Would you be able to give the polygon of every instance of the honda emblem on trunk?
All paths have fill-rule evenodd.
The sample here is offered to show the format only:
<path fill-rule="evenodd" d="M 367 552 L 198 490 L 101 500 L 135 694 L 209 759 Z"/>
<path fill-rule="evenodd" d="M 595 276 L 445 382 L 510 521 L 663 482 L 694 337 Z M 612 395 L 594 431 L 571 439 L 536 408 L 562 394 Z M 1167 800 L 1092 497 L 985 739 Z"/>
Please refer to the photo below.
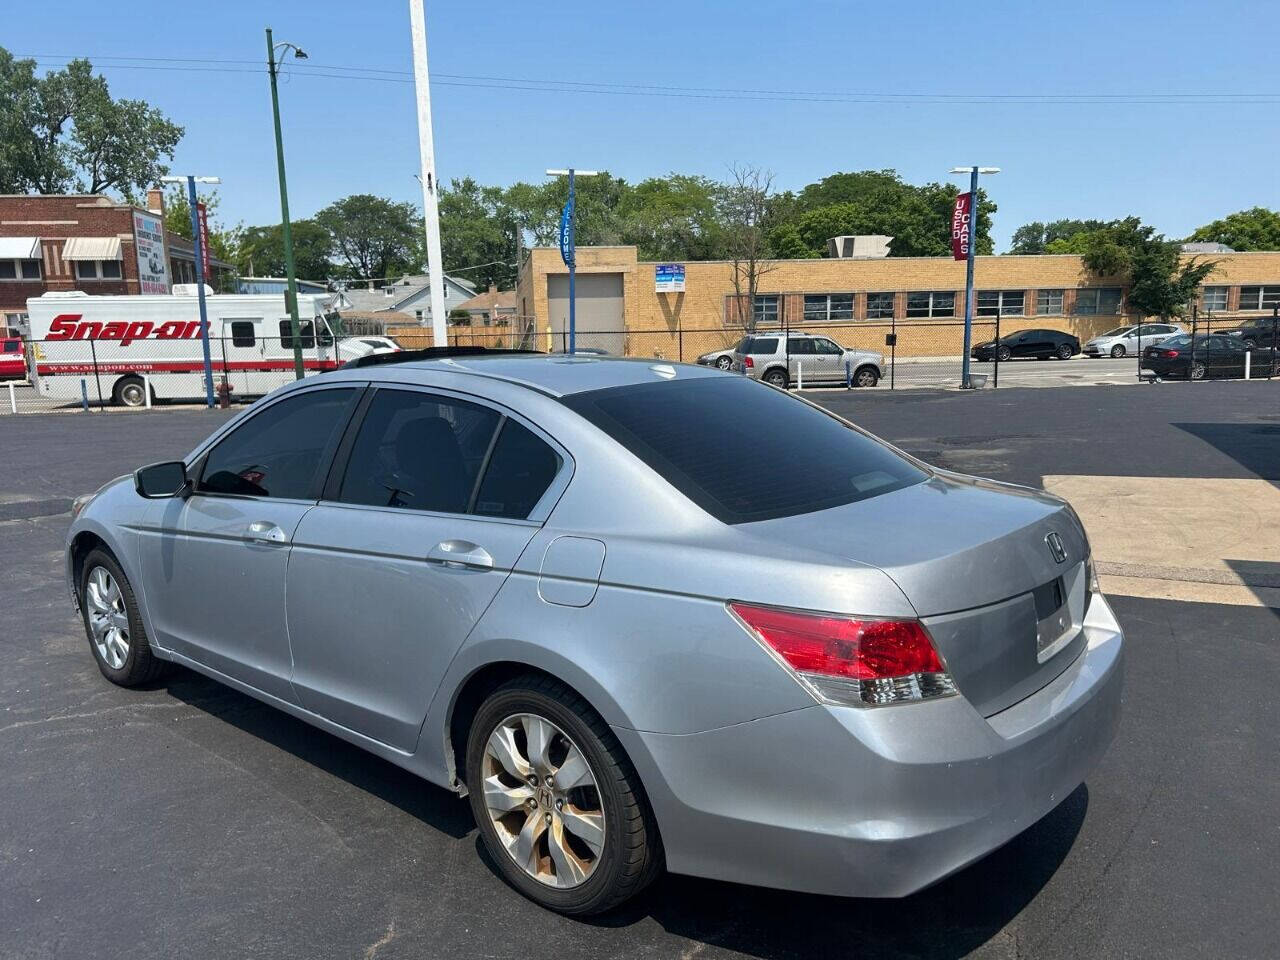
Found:
<path fill-rule="evenodd" d="M 1052 556 L 1057 563 L 1066 562 L 1067 554 L 1064 544 L 1060 535 L 1056 532 L 1051 532 L 1044 537 L 1046 543 Z"/>

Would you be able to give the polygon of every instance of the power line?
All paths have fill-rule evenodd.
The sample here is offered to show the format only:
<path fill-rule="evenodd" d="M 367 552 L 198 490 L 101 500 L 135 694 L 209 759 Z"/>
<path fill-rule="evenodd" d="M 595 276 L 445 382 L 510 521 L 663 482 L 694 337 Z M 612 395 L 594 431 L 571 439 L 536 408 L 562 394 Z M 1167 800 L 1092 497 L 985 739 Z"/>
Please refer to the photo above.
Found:
<path fill-rule="evenodd" d="M 436 73 L 430 82 L 442 86 L 534 92 L 577 93 L 618 96 L 761 102 L 924 104 L 1094 105 L 1148 104 L 1268 104 L 1280 102 L 1280 93 L 1173 93 L 965 94 L 814 91 L 684 86 Z M 266 66 L 251 60 L 109 56 L 90 59 L 103 69 L 120 69 L 220 73 L 259 73 Z M 402 83 L 413 83 L 412 72 L 345 65 L 289 62 L 288 72 L 293 77 Z M 22 55 L 48 66 L 65 66 L 72 56 Z"/>

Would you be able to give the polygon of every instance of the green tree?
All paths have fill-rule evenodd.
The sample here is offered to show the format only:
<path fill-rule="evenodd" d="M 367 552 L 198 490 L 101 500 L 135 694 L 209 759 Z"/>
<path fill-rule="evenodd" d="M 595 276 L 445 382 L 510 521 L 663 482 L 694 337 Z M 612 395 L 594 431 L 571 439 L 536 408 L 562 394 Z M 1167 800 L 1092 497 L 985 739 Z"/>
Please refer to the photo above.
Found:
<path fill-rule="evenodd" d="M 286 273 L 282 225 L 276 224 L 243 228 L 239 234 L 235 261 L 240 274 L 248 276 L 284 277 Z M 331 240 L 329 232 L 311 219 L 293 221 L 291 225 L 297 278 L 322 282 L 331 277 L 334 271 L 329 259 Z"/>
<path fill-rule="evenodd" d="M 211 256 L 228 263 L 236 263 L 238 259 L 238 247 L 241 232 L 240 228 L 226 228 L 216 216 L 221 201 L 216 190 L 212 190 L 200 197 L 205 206 Z M 166 191 L 164 202 L 164 224 L 167 231 L 192 240 L 190 207 L 185 186 L 174 185 Z"/>
<path fill-rule="evenodd" d="M 1188 239 L 1194 241 L 1223 243 L 1238 251 L 1280 250 L 1280 213 L 1264 207 L 1256 207 L 1236 212 L 1198 228 Z"/>
<path fill-rule="evenodd" d="M 383 280 L 400 273 L 418 269 L 421 265 L 421 250 L 419 214 L 414 204 L 359 193 L 337 201 L 319 211 L 313 220 L 328 233 L 332 250 L 343 266 L 343 271 L 349 278 Z"/>
<path fill-rule="evenodd" d="M 479 185 L 472 177 L 454 180 L 441 193 L 439 204 L 442 256 L 447 272 L 465 269 L 465 276 L 474 281 L 479 289 L 494 284 L 503 289 L 513 288 L 515 281 L 516 234 L 519 227 L 516 213 L 507 202 L 506 191 L 499 187 Z"/>
<path fill-rule="evenodd" d="M 66 67 L 37 77 L 33 60 L 15 60 L 7 50 L 0 50 L 0 191 L 55 193 L 77 190 L 94 193 L 114 191 L 124 194 L 144 190 L 169 171 L 164 161 L 171 158 L 184 130 L 167 119 L 162 113 L 139 100 L 114 100 L 103 77 L 93 75 L 91 63 L 83 59 L 72 60 Z"/>
<path fill-rule="evenodd" d="M 1062 219 L 1046 223 L 1035 221 L 1021 226 L 1013 233 L 1010 254 L 1042 254 L 1047 251 L 1048 245 L 1058 240 L 1065 240 L 1079 233 L 1095 231 L 1108 226 L 1109 221 L 1093 220 Z"/>
<path fill-rule="evenodd" d="M 1166 319 L 1181 316 L 1203 282 L 1216 270 L 1217 262 L 1181 256 L 1179 242 L 1168 240 L 1135 216 L 1112 222 L 1097 230 L 1082 232 L 1050 242 L 1046 251 L 1052 253 L 1074 253 L 1081 256 L 1087 269 L 1098 275 L 1119 278 L 1129 285 L 1128 304 L 1132 312 Z"/>
<path fill-rule="evenodd" d="M 637 245 L 639 259 L 677 261 L 719 259 L 723 253 L 723 232 L 717 216 L 716 199 L 717 183 L 706 178 L 673 173 L 666 177 L 647 179 L 624 191 L 619 198 L 617 214 L 621 223 L 621 242 Z"/>

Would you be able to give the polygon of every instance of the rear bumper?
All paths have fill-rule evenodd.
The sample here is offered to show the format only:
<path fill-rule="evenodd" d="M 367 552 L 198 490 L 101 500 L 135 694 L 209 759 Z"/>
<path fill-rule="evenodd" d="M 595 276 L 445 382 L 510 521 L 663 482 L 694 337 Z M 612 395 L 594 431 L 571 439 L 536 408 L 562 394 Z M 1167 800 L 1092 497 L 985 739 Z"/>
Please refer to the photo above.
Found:
<path fill-rule="evenodd" d="M 815 893 L 865 897 L 903 897 L 933 883 L 999 847 L 1049 812 L 1082 782 L 1108 748 L 1118 724 L 1123 672 L 1123 636 L 1106 601 L 1095 597 L 1085 621 L 1088 646 L 1066 670 L 1034 695 L 985 720 L 963 697 L 874 709 L 815 706 L 699 734 L 675 736 L 614 729 L 641 774 L 659 823 L 668 866 L 674 872 Z"/>

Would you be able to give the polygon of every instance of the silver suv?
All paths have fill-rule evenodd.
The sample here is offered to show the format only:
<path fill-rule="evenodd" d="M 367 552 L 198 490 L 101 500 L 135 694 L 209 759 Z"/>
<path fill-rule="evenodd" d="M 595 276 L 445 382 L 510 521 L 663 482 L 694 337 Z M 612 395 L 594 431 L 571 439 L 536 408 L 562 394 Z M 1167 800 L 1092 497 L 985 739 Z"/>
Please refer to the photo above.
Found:
<path fill-rule="evenodd" d="M 754 335 L 744 338 L 734 349 L 732 369 L 784 389 L 793 383 L 846 382 L 846 365 L 856 387 L 874 387 L 885 373 L 883 355 L 874 352 L 845 349 L 829 337 L 791 331 Z"/>

